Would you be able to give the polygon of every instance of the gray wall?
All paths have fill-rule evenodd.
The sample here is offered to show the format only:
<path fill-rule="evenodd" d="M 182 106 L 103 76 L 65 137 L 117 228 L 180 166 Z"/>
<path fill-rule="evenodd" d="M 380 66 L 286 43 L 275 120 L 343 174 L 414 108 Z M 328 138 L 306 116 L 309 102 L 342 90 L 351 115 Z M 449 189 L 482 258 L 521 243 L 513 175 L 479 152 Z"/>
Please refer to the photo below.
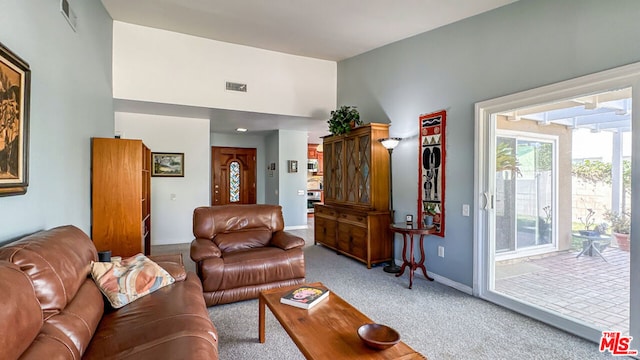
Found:
<path fill-rule="evenodd" d="M 599 0 L 521 0 L 503 7 L 372 51 L 338 63 L 338 104 L 357 105 L 365 122 L 391 122 L 390 135 L 406 138 L 393 153 L 394 200 L 397 217 L 417 212 L 417 135 L 419 114 L 447 109 L 446 238 L 430 237 L 425 243 L 429 271 L 470 287 L 473 274 L 473 216 L 461 217 L 462 204 L 473 204 L 474 103 L 496 97 L 639 61 L 640 25 L 640 0 L 603 1 Z M 445 258 L 437 258 L 437 245 L 445 245 Z M 396 241 L 396 254 L 400 252 L 400 243 Z"/>
<path fill-rule="evenodd" d="M 113 136 L 112 66 L 111 57 L 112 33 L 112 20 L 99 1 L 73 1 L 72 6 L 78 18 L 77 32 L 73 32 L 61 14 L 59 1 L 3 1 L 0 7 L 0 42 L 29 63 L 32 72 L 29 144 L 29 187 L 26 195 L 6 197 L 0 197 L 0 242 L 5 242 L 31 232 L 64 224 L 74 224 L 89 234 L 90 228 L 90 138 L 94 136 Z"/>
<path fill-rule="evenodd" d="M 280 204 L 279 189 L 279 177 L 280 166 L 279 159 L 280 155 L 279 148 L 279 135 L 278 131 L 274 131 L 267 135 L 265 142 L 266 152 L 265 162 L 267 164 L 276 163 L 276 170 L 266 172 L 267 176 L 265 182 L 265 204 Z M 264 166 L 265 170 L 267 165 Z"/>
<path fill-rule="evenodd" d="M 303 131 L 285 130 L 279 130 L 279 185 L 279 203 L 283 209 L 283 215 L 286 227 L 307 227 L 307 157 L 308 153 L 307 138 L 307 132 Z M 288 164 L 289 160 L 294 160 L 298 162 L 298 171 L 289 173 Z M 298 194 L 301 190 L 302 195 Z"/>

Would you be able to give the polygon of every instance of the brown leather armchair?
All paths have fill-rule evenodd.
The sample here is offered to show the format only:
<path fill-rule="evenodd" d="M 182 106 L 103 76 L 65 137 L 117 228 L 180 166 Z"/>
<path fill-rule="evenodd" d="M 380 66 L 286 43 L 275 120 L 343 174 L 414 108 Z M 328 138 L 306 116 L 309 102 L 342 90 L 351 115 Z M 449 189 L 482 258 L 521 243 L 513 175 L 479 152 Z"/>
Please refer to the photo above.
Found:
<path fill-rule="evenodd" d="M 223 205 L 195 208 L 193 216 L 193 231 L 195 238 L 191 243 L 190 256 L 196 264 L 197 273 L 202 282 L 206 306 L 234 302 L 247 299 L 257 298 L 260 291 L 272 288 L 298 284 L 305 282 L 305 268 L 303 251 L 304 239 L 284 231 L 284 222 L 280 205 Z"/>

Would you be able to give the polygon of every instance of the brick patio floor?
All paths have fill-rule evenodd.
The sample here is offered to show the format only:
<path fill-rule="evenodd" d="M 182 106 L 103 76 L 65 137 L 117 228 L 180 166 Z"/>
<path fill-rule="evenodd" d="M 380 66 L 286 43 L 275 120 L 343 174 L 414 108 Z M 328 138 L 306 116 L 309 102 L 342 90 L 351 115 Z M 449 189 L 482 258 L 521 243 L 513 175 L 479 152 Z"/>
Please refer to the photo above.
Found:
<path fill-rule="evenodd" d="M 497 263 L 495 287 L 496 291 L 588 323 L 601 330 L 614 330 L 629 333 L 629 298 L 630 258 L 629 253 L 615 248 L 608 248 L 603 251 L 606 262 L 598 256 L 583 255 L 576 259 L 577 251 L 566 251 L 538 257 L 523 258 L 517 261 L 512 260 Z"/>

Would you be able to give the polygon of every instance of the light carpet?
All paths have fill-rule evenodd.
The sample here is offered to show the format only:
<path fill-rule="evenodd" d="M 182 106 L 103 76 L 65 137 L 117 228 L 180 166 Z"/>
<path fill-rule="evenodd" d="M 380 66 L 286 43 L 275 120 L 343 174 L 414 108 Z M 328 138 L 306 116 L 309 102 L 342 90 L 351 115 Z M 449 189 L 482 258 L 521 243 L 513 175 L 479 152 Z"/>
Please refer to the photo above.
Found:
<path fill-rule="evenodd" d="M 408 289 L 408 275 L 397 278 L 378 267 L 368 270 L 365 265 L 319 245 L 308 245 L 304 248 L 308 282 L 320 281 L 374 321 L 388 325 L 398 330 L 403 341 L 432 360 L 467 359 L 604 359 L 612 356 L 598 352 L 598 345 L 436 282 L 429 282 L 421 276 L 414 278 L 413 290 Z M 209 307 L 209 314 L 219 333 L 219 351 L 221 360 L 264 359 L 305 359 L 267 308 L 266 329 L 266 343 L 260 344 L 258 340 L 258 300 L 250 300 L 237 303 Z"/>

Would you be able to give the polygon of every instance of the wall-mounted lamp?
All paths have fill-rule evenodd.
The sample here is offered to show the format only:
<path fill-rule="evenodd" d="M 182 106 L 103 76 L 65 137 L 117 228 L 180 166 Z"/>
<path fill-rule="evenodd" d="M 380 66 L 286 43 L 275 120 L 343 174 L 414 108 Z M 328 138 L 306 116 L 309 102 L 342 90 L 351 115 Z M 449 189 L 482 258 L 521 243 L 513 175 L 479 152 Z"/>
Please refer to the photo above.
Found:
<path fill-rule="evenodd" d="M 383 138 L 377 140 L 389 151 L 389 207 L 391 220 L 391 224 L 395 222 L 394 216 L 393 203 L 393 195 L 392 191 L 393 187 L 392 182 L 392 154 L 393 150 L 399 143 L 403 139 L 396 137 L 391 138 Z M 395 252 L 394 239 L 392 236 L 391 256 L 391 260 L 388 266 L 383 267 L 384 272 L 393 273 L 400 273 L 400 267 L 395 264 Z"/>

